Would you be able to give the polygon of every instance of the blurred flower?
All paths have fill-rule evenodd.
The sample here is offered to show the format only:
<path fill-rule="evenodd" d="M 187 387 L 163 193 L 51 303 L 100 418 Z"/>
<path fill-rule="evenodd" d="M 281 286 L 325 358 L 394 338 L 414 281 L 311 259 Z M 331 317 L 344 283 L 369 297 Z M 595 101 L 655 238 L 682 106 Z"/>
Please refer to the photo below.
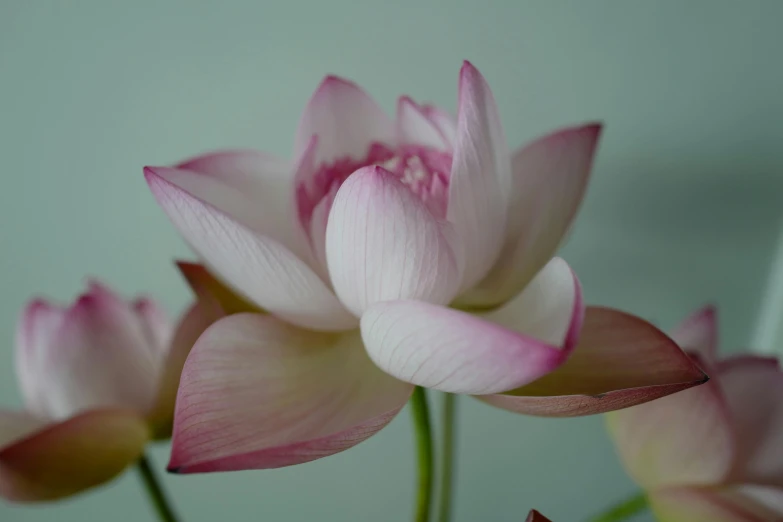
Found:
<path fill-rule="evenodd" d="M 536 510 L 531 510 L 526 519 L 526 522 L 552 522 L 548 518 L 544 516 Z"/>
<path fill-rule="evenodd" d="M 651 403 L 608 414 L 608 426 L 627 469 L 640 486 L 646 490 L 651 507 L 662 522 L 769 522 L 783 520 L 783 374 L 776 359 L 747 355 L 738 355 L 722 359 L 716 358 L 717 330 L 714 308 L 708 307 L 692 315 L 672 335 L 702 366 L 712 379 L 706 384 Z"/>
<path fill-rule="evenodd" d="M 454 393 L 481 395 L 483 400 L 513 411 L 543 415 L 574 415 L 601 412 L 647 401 L 703 382 L 704 376 L 667 336 L 639 318 L 604 308 L 583 307 L 579 282 L 565 261 L 553 257 L 581 202 L 601 128 L 597 123 L 573 127 L 544 136 L 510 155 L 492 93 L 480 72 L 466 61 L 460 73 L 458 117 L 402 96 L 394 122 L 356 84 L 331 76 L 322 81 L 303 113 L 296 136 L 292 163 L 252 150 L 217 152 L 186 161 L 175 168 L 146 168 L 144 174 L 159 204 L 209 268 L 228 287 L 265 314 L 236 314 L 217 323 L 199 340 L 186 364 L 178 397 L 171 470 L 187 472 L 277 467 L 313 460 L 354 446 L 386 425 L 406 403 L 414 384 Z M 204 270 L 190 281 L 212 277 Z"/>
<path fill-rule="evenodd" d="M 174 402 L 182 364 L 197 337 L 216 317 L 203 306 L 194 305 L 184 316 L 175 332 L 163 311 L 152 301 L 144 297 L 128 303 L 100 284 L 91 282 L 88 291 L 67 308 L 61 308 L 40 299 L 34 300 L 25 308 L 19 322 L 16 344 L 17 373 L 25 406 L 25 411 L 0 410 L 0 495 L 9 500 L 22 502 L 58 499 L 108 481 L 138 459 L 149 439 L 170 437 Z"/>

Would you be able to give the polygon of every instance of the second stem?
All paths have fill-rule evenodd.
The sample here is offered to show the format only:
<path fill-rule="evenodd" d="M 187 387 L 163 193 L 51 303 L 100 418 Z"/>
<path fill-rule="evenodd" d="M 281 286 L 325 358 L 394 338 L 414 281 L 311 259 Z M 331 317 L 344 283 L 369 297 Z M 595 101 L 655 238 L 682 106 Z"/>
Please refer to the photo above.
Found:
<path fill-rule="evenodd" d="M 417 386 L 414 390 L 410 402 L 417 449 L 418 471 L 418 488 L 414 522 L 426 522 L 430 520 L 433 486 L 433 446 L 429 407 L 426 392 L 423 388 Z"/>

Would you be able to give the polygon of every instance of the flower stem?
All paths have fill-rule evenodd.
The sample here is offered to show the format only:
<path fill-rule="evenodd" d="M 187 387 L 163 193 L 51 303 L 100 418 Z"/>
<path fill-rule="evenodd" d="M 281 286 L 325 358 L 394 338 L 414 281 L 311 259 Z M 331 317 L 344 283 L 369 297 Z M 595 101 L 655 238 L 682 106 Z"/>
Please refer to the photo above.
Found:
<path fill-rule="evenodd" d="M 137 469 L 144 485 L 150 500 L 154 507 L 158 515 L 159 519 L 163 522 L 177 522 L 177 518 L 155 473 L 150 463 L 149 457 L 144 453 L 137 463 Z"/>
<path fill-rule="evenodd" d="M 418 459 L 418 489 L 414 522 L 428 522 L 430 518 L 433 484 L 433 447 L 429 408 L 426 392 L 423 388 L 416 386 L 410 401 L 417 447 Z"/>
<path fill-rule="evenodd" d="M 455 430 L 456 402 L 457 396 L 450 393 L 443 393 L 443 400 L 442 425 L 443 430 L 441 468 L 441 486 L 439 502 L 439 509 L 438 522 L 449 522 L 451 518 L 452 502 L 452 494 L 454 470 L 454 448 Z"/>
<path fill-rule="evenodd" d="M 604 513 L 592 519 L 591 522 L 615 522 L 625 520 L 643 511 L 648 507 L 647 499 L 644 492 L 640 492 L 614 506 Z"/>

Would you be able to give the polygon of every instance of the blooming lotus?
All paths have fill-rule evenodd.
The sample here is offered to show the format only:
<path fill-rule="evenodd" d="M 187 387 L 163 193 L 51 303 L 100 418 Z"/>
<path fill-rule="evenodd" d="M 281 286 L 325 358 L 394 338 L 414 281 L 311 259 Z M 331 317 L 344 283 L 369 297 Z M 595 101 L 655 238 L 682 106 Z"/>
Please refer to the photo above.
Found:
<path fill-rule="evenodd" d="M 99 283 L 91 283 L 89 289 L 69 307 L 61 308 L 40 299 L 32 301 L 25 309 L 19 321 L 16 348 L 17 373 L 25 403 L 25 411 L 0 410 L 0 495 L 9 500 L 22 502 L 58 499 L 108 481 L 138 459 L 149 439 L 169 437 L 179 375 L 186 356 L 198 336 L 211 321 L 213 313 L 202 306 L 194 306 L 186 314 L 175 331 L 161 309 L 148 297 L 126 302 Z"/>
<path fill-rule="evenodd" d="M 699 362 L 712 378 L 707 384 L 651 403 L 611 413 L 608 418 L 608 426 L 627 469 L 640 486 L 646 490 L 649 503 L 660 521 L 670 522 L 771 522 L 783 520 L 783 452 L 780 447 L 783 436 L 783 375 L 776 359 L 747 355 L 739 355 L 722 359 L 716 357 L 717 330 L 714 309 L 708 307 L 692 315 L 675 331 L 674 336 Z"/>
<path fill-rule="evenodd" d="M 324 457 L 357 444 L 385 426 L 407 402 L 414 384 L 447 392 L 477 395 L 486 402 L 518 412 L 545 415 L 577 415 L 610 410 L 649 400 L 701 383 L 705 376 L 664 333 L 637 317 L 601 307 L 584 307 L 578 279 L 564 260 L 552 257 L 572 221 L 584 193 L 601 126 L 592 123 L 557 131 L 509 154 L 492 92 L 480 72 L 466 61 L 459 75 L 459 108 L 456 122 L 446 111 L 401 97 L 394 121 L 357 85 L 333 76 L 325 78 L 308 103 L 297 129 L 292 162 L 251 150 L 222 151 L 193 158 L 173 167 L 147 167 L 144 174 L 155 198 L 207 267 L 189 278 L 249 304 L 214 324 L 197 342 L 185 366 L 177 402 L 170 469 L 181 473 L 285 466 Z"/>

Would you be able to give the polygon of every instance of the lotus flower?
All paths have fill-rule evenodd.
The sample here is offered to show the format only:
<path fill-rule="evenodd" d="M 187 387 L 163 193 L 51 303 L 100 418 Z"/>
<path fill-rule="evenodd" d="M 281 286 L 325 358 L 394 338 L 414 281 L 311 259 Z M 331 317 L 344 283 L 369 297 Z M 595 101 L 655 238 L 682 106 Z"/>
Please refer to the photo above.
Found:
<path fill-rule="evenodd" d="M 535 510 L 531 510 L 526 518 L 526 522 L 552 522 L 548 518 L 544 516 L 539 512 Z"/>
<path fill-rule="evenodd" d="M 352 82 L 331 76 L 322 81 L 303 113 L 296 136 L 292 163 L 254 150 L 222 151 L 190 159 L 173 168 L 148 167 L 144 176 L 159 204 L 207 266 L 190 280 L 209 279 L 199 286 L 243 298 L 252 313 L 233 314 L 215 324 L 198 341 L 186 364 L 178 398 L 170 471 L 195 472 L 277 467 L 313 460 L 352 447 L 385 426 L 407 402 L 414 385 L 455 393 L 478 395 L 487 402 L 519 412 L 546 415 L 577 415 L 610 410 L 649 400 L 701 383 L 706 377 L 665 334 L 641 319 L 611 309 L 584 307 L 578 280 L 565 261 L 552 257 L 572 221 L 584 193 L 601 126 L 589 123 L 553 133 L 509 154 L 491 90 L 480 72 L 466 61 L 459 75 L 459 112 L 455 122 L 445 111 L 401 97 L 394 122 Z"/>
<path fill-rule="evenodd" d="M 723 359 L 716 358 L 717 331 L 715 310 L 709 307 L 691 315 L 673 335 L 699 362 L 712 378 L 707 384 L 651 403 L 611 413 L 608 417 L 608 426 L 627 469 L 640 486 L 647 491 L 649 503 L 660 521 L 671 522 L 770 522 L 783 520 L 783 383 L 783 375 L 776 359 L 747 355 L 739 355 Z"/>
<path fill-rule="evenodd" d="M 40 299 L 32 301 L 25 309 L 19 322 L 16 350 L 17 372 L 25 405 L 25 411 L 0 410 L 0 495 L 9 500 L 23 502 L 59 499 L 108 481 L 139 458 L 149 439 L 169 437 L 179 375 L 186 356 L 198 336 L 213 319 L 205 307 L 195 305 L 185 314 L 175 332 L 162 310 L 151 300 L 143 297 L 128 303 L 100 284 L 91 283 L 88 291 L 68 308 L 61 308 Z"/>

